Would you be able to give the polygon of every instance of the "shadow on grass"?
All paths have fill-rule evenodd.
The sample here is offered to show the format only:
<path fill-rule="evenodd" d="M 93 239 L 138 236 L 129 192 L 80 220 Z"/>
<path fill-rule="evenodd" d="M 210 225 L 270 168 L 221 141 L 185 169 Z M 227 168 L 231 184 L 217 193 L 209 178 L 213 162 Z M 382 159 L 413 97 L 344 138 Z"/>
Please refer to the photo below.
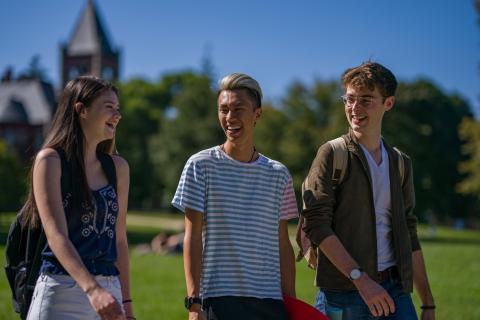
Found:
<path fill-rule="evenodd" d="M 421 243 L 439 244 L 444 244 L 463 245 L 480 245 L 480 239 L 466 239 L 450 237 L 419 237 L 419 239 Z"/>
<path fill-rule="evenodd" d="M 158 234 L 163 231 L 170 235 L 171 234 L 175 233 L 175 231 L 167 230 L 160 230 L 152 228 L 144 229 L 133 228 L 129 228 L 127 232 L 130 245 L 137 245 L 143 243 L 150 243 L 153 238 Z M 420 236 L 419 238 L 422 243 L 439 244 L 466 245 L 480 245 L 480 239 L 448 237 L 430 237 Z M 6 241 L 7 236 L 11 221 L 14 219 L 15 215 L 13 214 L 0 214 L 0 245 L 4 245 Z"/>
<path fill-rule="evenodd" d="M 159 231 L 150 230 L 148 231 L 132 231 L 128 230 L 127 233 L 128 239 L 128 243 L 131 245 L 136 245 L 146 243 L 150 244 L 150 243 L 155 236 L 159 234 Z"/>
<path fill-rule="evenodd" d="M 128 230 L 127 232 L 129 243 L 132 245 L 137 245 L 143 243 L 150 243 L 153 238 L 164 230 L 149 229 L 147 230 L 139 230 L 133 229 L 135 230 Z M 2 218 L 0 214 L 0 245 L 5 245 L 7 237 L 11 221 L 12 221 L 12 216 L 4 218 Z M 173 234 L 174 232 L 167 231 L 166 234 Z"/>

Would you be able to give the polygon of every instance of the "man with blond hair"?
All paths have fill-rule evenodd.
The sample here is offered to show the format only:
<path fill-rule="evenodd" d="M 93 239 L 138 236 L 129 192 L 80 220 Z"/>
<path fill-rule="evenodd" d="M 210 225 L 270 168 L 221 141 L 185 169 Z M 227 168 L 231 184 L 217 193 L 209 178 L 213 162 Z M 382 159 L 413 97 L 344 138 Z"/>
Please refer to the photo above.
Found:
<path fill-rule="evenodd" d="M 305 208 L 302 214 L 305 219 L 304 231 L 312 243 L 320 248 L 317 263 L 316 285 L 326 294 L 327 310 L 343 311 L 343 319 L 396 319 L 406 320 L 418 319 L 410 295 L 414 283 L 422 303 L 422 319 L 434 319 L 434 301 L 429 286 L 423 257 L 416 231 L 416 218 L 413 213 L 415 199 L 411 161 L 409 157 L 387 145 L 381 134 L 383 115 L 394 107 L 397 82 L 391 71 L 376 62 L 366 62 L 345 72 L 342 78 L 345 94 L 343 98 L 346 116 L 350 127 L 349 133 L 320 147 L 305 181 L 303 197 Z M 338 152 L 344 152 L 347 165 L 343 168 L 336 168 Z M 345 176 L 340 180 L 342 169 Z"/>
<path fill-rule="evenodd" d="M 282 300 L 282 295 L 295 296 L 295 274 L 293 250 L 288 235 L 287 220 L 298 216 L 291 176 L 284 165 L 259 153 L 254 146 L 254 128 L 261 115 L 262 92 L 256 80 L 245 74 L 233 73 L 221 79 L 217 97 L 218 118 L 227 140 L 222 144 L 199 152 L 190 157 L 183 170 L 172 204 L 185 213 L 184 265 L 187 291 L 185 306 L 189 312 L 189 319 L 250 320 L 288 319 Z"/>

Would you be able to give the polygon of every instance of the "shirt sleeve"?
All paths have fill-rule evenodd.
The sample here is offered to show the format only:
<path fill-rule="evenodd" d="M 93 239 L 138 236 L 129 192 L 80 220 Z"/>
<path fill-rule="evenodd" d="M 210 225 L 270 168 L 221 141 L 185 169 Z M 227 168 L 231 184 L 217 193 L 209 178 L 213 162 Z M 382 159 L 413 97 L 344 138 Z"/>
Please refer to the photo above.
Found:
<path fill-rule="evenodd" d="M 298 209 L 294 192 L 293 185 L 293 181 L 290 175 L 287 183 L 284 190 L 281 208 L 280 213 L 280 220 L 289 220 L 298 217 Z"/>
<path fill-rule="evenodd" d="M 332 184 L 333 160 L 333 149 L 329 143 L 325 143 L 319 149 L 308 174 L 304 182 L 304 190 L 302 196 L 305 208 L 301 211 L 305 219 L 303 229 L 310 240 L 313 244 L 318 245 L 327 237 L 335 234 L 332 228 L 334 208 L 336 204 L 336 199 Z"/>
<path fill-rule="evenodd" d="M 183 212 L 188 208 L 203 213 L 205 212 L 205 197 L 206 191 L 205 174 L 200 162 L 195 160 L 189 159 L 186 164 L 182 172 L 178 186 L 171 204 Z"/>

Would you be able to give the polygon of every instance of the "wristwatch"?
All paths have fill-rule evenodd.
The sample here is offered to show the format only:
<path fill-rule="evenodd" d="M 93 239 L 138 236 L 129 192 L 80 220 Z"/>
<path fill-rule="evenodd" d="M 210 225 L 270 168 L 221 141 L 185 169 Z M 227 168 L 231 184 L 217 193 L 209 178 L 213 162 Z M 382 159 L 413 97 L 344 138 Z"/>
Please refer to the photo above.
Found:
<path fill-rule="evenodd" d="M 198 297 L 187 296 L 184 300 L 184 305 L 187 310 L 191 310 L 190 309 L 193 304 L 202 304 L 202 299 Z"/>
<path fill-rule="evenodd" d="M 354 280 L 356 280 L 360 278 L 363 271 L 361 268 L 355 268 L 351 270 L 349 274 L 349 279 L 353 281 Z"/>

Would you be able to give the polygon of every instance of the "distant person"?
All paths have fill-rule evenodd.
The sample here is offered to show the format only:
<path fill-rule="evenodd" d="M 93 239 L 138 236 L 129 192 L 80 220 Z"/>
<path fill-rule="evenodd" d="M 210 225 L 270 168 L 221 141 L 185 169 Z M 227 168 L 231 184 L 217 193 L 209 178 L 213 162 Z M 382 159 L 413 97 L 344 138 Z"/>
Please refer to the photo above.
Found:
<path fill-rule="evenodd" d="M 41 222 L 48 242 L 42 252 L 41 267 L 27 318 L 31 320 L 64 319 L 134 319 L 129 284 L 129 262 L 126 229 L 126 220 L 129 183 L 129 166 L 123 158 L 115 154 L 115 132 L 121 117 L 117 90 L 112 84 L 91 75 L 74 79 L 67 84 L 46 139 L 33 164 L 29 196 L 24 210 L 26 223 L 34 225 Z M 71 190 L 62 199 L 61 182 L 62 174 L 67 174 L 71 182 Z M 63 172 L 61 163 L 69 163 L 68 167 Z"/>
<path fill-rule="evenodd" d="M 417 220 L 413 212 L 415 201 L 411 158 L 389 146 L 382 136 L 382 121 L 384 114 L 394 106 L 397 81 L 391 71 L 376 62 L 366 62 L 357 67 L 346 70 L 342 78 L 345 93 L 342 97 L 345 105 L 345 112 L 351 130 L 339 140 L 344 146 L 334 151 L 331 142 L 321 145 L 305 181 L 303 199 L 306 207 L 303 212 L 305 223 L 304 231 L 313 244 L 320 248 L 317 262 L 316 285 L 325 293 L 328 309 L 341 310 L 344 319 L 374 319 L 418 319 L 410 295 L 414 283 L 422 303 L 422 319 L 435 319 L 435 304 L 428 282 L 423 256 L 417 236 L 416 226 Z M 334 172 L 334 154 L 342 151 L 346 153 L 345 178 L 334 186 L 334 177 L 340 172 Z"/>
<path fill-rule="evenodd" d="M 281 295 L 295 296 L 295 271 L 293 250 L 288 235 L 287 220 L 298 216 L 291 176 L 284 165 L 259 153 L 254 146 L 254 128 L 262 113 L 261 104 L 262 92 L 257 82 L 246 74 L 232 73 L 221 80 L 217 101 L 219 121 L 227 139 L 223 144 L 199 152 L 190 157 L 185 166 L 172 204 L 185 213 L 184 265 L 187 290 L 185 305 L 189 312 L 189 319 L 249 320 L 262 319 L 288 319 Z"/>

